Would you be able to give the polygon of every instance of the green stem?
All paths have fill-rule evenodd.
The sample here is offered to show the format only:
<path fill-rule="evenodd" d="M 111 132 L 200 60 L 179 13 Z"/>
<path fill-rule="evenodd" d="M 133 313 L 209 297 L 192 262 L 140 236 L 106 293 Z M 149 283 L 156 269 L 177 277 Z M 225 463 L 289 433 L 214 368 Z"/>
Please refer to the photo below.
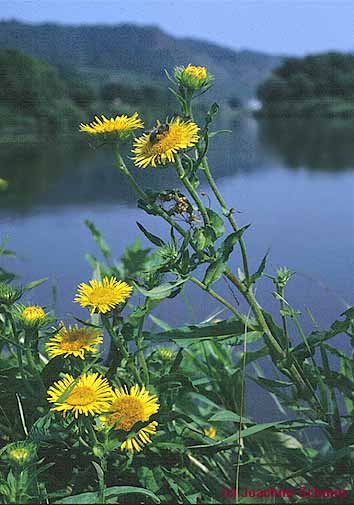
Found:
<path fill-rule="evenodd" d="M 225 306 L 236 316 L 238 320 L 244 322 L 246 318 L 235 309 L 232 304 L 226 301 L 223 297 L 219 295 L 196 278 L 192 277 L 192 281 L 202 289 L 210 294 L 214 298 Z M 115 150 L 117 165 L 120 170 L 127 176 L 128 180 L 138 194 L 140 196 L 146 200 L 149 199 L 145 192 L 141 189 L 129 171 L 119 153 L 117 150 Z M 170 224 L 170 226 L 180 233 L 182 237 L 186 237 L 186 231 L 177 223 L 162 209 L 158 206 L 154 206 L 154 211 L 161 217 Z M 195 246 L 191 245 L 196 250 Z"/>
<path fill-rule="evenodd" d="M 242 372 L 241 384 L 240 401 L 240 418 L 239 425 L 238 446 L 238 450 L 236 468 L 236 477 L 235 481 L 236 497 L 236 504 L 240 503 L 239 502 L 239 488 L 240 478 L 241 456 L 242 431 L 243 427 L 243 418 L 245 398 L 245 380 L 246 376 L 247 354 L 247 321 L 246 321 L 243 346 Z"/>
<path fill-rule="evenodd" d="M 138 330 L 137 342 L 138 354 L 139 359 L 141 367 L 143 371 L 144 379 L 144 384 L 145 386 L 149 384 L 149 373 L 143 349 L 142 350 L 143 340 L 142 332 L 144 321 L 144 317 L 143 317 L 140 322 Z"/>
<path fill-rule="evenodd" d="M 183 107 L 183 114 L 187 117 L 191 119 L 193 122 L 193 116 L 191 104 L 193 94 L 193 90 L 187 89 L 185 91 L 185 95 Z"/>
<path fill-rule="evenodd" d="M 330 388 L 333 407 L 334 427 L 334 433 L 339 439 L 343 433 L 342 429 L 340 412 L 339 409 L 335 392 L 335 388 L 331 384 Z M 320 348 L 321 356 L 326 377 L 329 381 L 331 378 L 331 371 L 329 362 L 325 347 L 321 343 Z"/>
<path fill-rule="evenodd" d="M 248 302 L 257 320 L 264 332 L 267 345 L 272 350 L 272 354 L 280 360 L 286 360 L 287 354 L 272 333 L 265 319 L 261 308 L 255 298 L 251 289 L 246 287 L 228 268 L 225 272 L 226 277 L 235 285 Z M 293 361 L 290 365 L 288 371 L 291 376 L 293 381 L 298 385 L 299 390 L 303 392 L 308 391 L 310 396 L 309 401 L 317 412 L 323 414 L 322 407 L 313 389 L 302 373 L 302 371 L 298 364 Z M 205 224 L 210 221 L 205 208 L 193 187 L 185 175 L 183 167 L 180 161 L 176 164 L 183 183 L 194 199 L 204 219 Z M 139 186 L 129 171 L 121 157 L 117 149 L 114 150 L 118 168 L 121 170 L 128 179 L 130 183 L 141 198 L 148 201 L 148 196 Z M 244 317 L 230 304 L 220 296 L 197 279 L 193 277 L 190 280 L 207 292 L 225 306 L 240 320 L 244 321 Z M 186 233 L 184 229 L 176 223 L 171 218 L 163 209 L 155 205 L 154 212 L 165 220 L 185 238 Z"/>
<path fill-rule="evenodd" d="M 106 489 L 105 480 L 105 475 L 107 471 L 107 462 L 105 457 L 101 457 L 103 458 L 100 458 L 100 465 L 103 474 L 102 477 L 99 476 L 99 503 L 104 504 L 106 503 L 106 498 L 105 494 Z"/>
<path fill-rule="evenodd" d="M 179 156 L 176 156 L 177 163 L 176 164 L 178 174 L 180 179 L 188 191 L 191 195 L 197 206 L 199 211 L 203 217 L 204 222 L 204 226 L 208 225 L 210 224 L 210 220 L 205 207 L 196 191 L 193 186 L 190 182 L 185 172 L 183 167 L 182 162 Z"/>
<path fill-rule="evenodd" d="M 141 199 L 148 201 L 149 199 L 148 195 L 141 188 L 133 176 L 130 172 L 120 154 L 116 146 L 113 150 L 116 160 L 117 166 L 126 177 L 133 188 Z M 174 228 L 183 236 L 186 234 L 184 229 L 179 224 L 174 222 L 173 220 L 166 211 L 157 205 L 152 205 L 155 213 L 161 217 L 166 221 Z"/>
<path fill-rule="evenodd" d="M 12 337 L 12 343 L 16 348 L 16 353 L 19 370 L 20 374 L 24 387 L 31 396 L 36 396 L 36 395 L 33 389 L 30 385 L 27 379 L 27 375 L 25 369 L 23 361 L 23 351 L 27 352 L 26 351 L 26 347 L 21 344 L 17 330 L 11 312 L 6 312 L 8 319 L 10 322 L 10 326 Z"/>
<path fill-rule="evenodd" d="M 142 199 L 146 200 L 148 199 L 148 195 L 142 190 L 129 171 L 124 162 L 121 156 L 117 147 L 115 146 L 113 149 L 113 151 L 115 158 L 117 166 L 121 171 L 129 180 L 130 183 L 134 189 Z"/>
<path fill-rule="evenodd" d="M 114 332 L 109 323 L 109 321 L 107 317 L 101 314 L 101 318 L 103 325 L 108 333 L 113 343 L 117 346 L 118 350 L 122 353 L 123 357 L 128 360 L 129 356 L 129 354 L 125 346 L 125 344 L 124 340 L 119 333 Z"/>
<path fill-rule="evenodd" d="M 118 332 L 114 332 L 109 322 L 108 317 L 102 314 L 101 316 L 101 320 L 104 327 L 108 333 L 111 339 L 111 345 L 113 344 L 116 350 L 118 350 L 126 361 L 136 380 L 141 383 L 140 375 L 138 371 L 129 359 L 129 353 L 127 347 L 126 349 L 126 344 L 122 335 Z"/>
<path fill-rule="evenodd" d="M 287 319 L 285 315 L 281 313 L 282 324 L 283 328 L 284 338 L 284 344 L 286 348 L 287 352 L 289 352 L 289 340 L 287 323 Z M 281 311 L 284 311 L 285 307 L 284 298 L 284 288 L 279 286 L 278 288 L 277 286 L 277 293 L 278 293 L 280 297 L 279 301 L 280 303 L 280 307 Z"/>
<path fill-rule="evenodd" d="M 227 218 L 231 225 L 234 231 L 238 231 L 239 228 L 233 215 L 232 210 L 228 208 L 225 201 L 220 193 L 218 188 L 212 175 L 210 171 L 206 157 L 204 157 L 201 166 L 202 169 L 212 190 L 220 205 L 223 213 Z M 246 278 L 249 279 L 249 269 L 246 248 L 243 238 L 241 237 L 239 241 L 244 269 Z"/>
<path fill-rule="evenodd" d="M 203 170 L 209 184 L 221 207 L 223 214 L 226 216 L 235 232 L 238 231 L 239 228 L 233 215 L 231 209 L 228 208 L 225 201 L 222 196 L 210 171 L 206 156 L 205 155 L 201 164 L 201 169 Z M 248 280 L 250 276 L 246 248 L 243 238 L 241 237 L 239 241 L 245 275 Z M 189 117 L 193 120 L 192 106 L 191 105 L 193 92 L 189 95 L 187 95 L 185 102 L 185 107 L 188 112 Z"/>
<path fill-rule="evenodd" d="M 292 379 L 297 385 L 300 391 L 306 394 L 306 398 L 316 411 L 323 419 L 327 421 L 327 416 L 310 383 L 304 374 L 300 366 L 294 358 L 289 357 L 287 353 L 272 333 L 264 316 L 263 312 L 254 295 L 251 288 L 247 288 L 229 270 L 226 270 L 225 274 L 241 292 L 251 307 L 255 317 L 262 328 L 264 332 L 265 340 L 272 355 L 276 361 L 285 361 L 290 359 L 287 369 Z"/>
<path fill-rule="evenodd" d="M 198 279 L 192 276 L 190 279 L 191 281 L 204 291 L 206 292 L 215 299 L 222 304 L 231 311 L 238 320 L 243 323 L 246 323 L 247 319 L 248 318 L 236 310 L 232 304 L 231 304 L 225 299 L 220 295 L 213 290 Z"/>

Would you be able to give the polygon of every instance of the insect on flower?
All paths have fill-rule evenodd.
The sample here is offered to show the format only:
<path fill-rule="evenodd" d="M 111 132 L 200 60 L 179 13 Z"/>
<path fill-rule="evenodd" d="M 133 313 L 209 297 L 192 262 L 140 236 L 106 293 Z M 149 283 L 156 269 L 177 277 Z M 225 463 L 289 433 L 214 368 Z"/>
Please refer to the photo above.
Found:
<path fill-rule="evenodd" d="M 169 124 L 167 123 L 162 123 L 158 122 L 158 125 L 149 131 L 149 140 L 152 145 L 156 144 L 159 141 L 160 137 L 169 132 Z"/>

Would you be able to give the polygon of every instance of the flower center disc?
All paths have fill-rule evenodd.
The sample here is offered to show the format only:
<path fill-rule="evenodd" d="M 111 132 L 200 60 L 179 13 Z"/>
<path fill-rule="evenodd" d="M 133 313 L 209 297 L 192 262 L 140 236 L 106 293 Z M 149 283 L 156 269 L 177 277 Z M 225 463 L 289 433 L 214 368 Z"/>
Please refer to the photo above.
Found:
<path fill-rule="evenodd" d="M 133 427 L 135 423 L 140 421 L 144 421 L 144 409 L 141 401 L 136 398 L 127 397 L 125 398 L 121 398 L 114 401 L 111 408 L 114 412 L 110 417 L 110 422 L 116 423 L 116 429 L 120 429 L 125 431 L 129 431 Z"/>
<path fill-rule="evenodd" d="M 97 397 L 96 392 L 90 388 L 86 386 L 82 386 L 75 389 L 69 396 L 66 400 L 66 403 L 73 406 L 85 406 L 90 404 L 96 401 Z"/>
<path fill-rule="evenodd" d="M 71 331 L 66 334 L 63 338 L 61 346 L 64 350 L 72 351 L 76 350 L 80 350 L 82 346 L 86 345 L 88 343 L 88 339 L 86 335 L 79 331 Z"/>
<path fill-rule="evenodd" d="M 111 304 L 112 300 L 112 289 L 110 288 L 108 289 L 104 287 L 96 287 L 92 293 L 90 293 L 89 297 L 90 303 L 95 304 L 93 305 L 106 304 Z"/>
<path fill-rule="evenodd" d="M 10 454 L 13 459 L 20 460 L 26 459 L 28 455 L 28 451 L 24 448 L 16 448 L 11 451 Z"/>

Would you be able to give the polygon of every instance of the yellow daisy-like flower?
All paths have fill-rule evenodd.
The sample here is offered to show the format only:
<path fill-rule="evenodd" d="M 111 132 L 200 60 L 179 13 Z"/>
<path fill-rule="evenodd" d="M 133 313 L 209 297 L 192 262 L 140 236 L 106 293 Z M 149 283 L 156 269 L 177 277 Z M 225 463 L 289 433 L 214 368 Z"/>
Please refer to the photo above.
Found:
<path fill-rule="evenodd" d="M 22 318 L 25 322 L 30 323 L 36 322 L 45 318 L 46 314 L 42 307 L 36 306 L 29 306 L 24 308 L 21 315 Z"/>
<path fill-rule="evenodd" d="M 80 376 L 76 383 L 74 378 L 69 374 L 65 374 L 64 378 L 56 382 L 47 391 L 48 396 L 47 400 L 56 405 L 50 410 L 55 411 L 62 411 L 65 416 L 67 412 L 72 412 L 77 419 L 79 415 L 84 414 L 85 416 L 99 414 L 108 410 L 113 396 L 113 391 L 107 379 L 98 373 L 85 373 Z"/>
<path fill-rule="evenodd" d="M 60 355 L 64 355 L 65 358 L 71 355 L 84 359 L 85 352 L 97 352 L 98 350 L 95 346 L 102 343 L 103 340 L 102 335 L 102 330 L 90 327 L 79 327 L 76 325 L 67 329 L 62 322 L 62 327 L 57 334 L 50 339 L 46 344 L 46 349 L 50 357 L 53 358 Z"/>
<path fill-rule="evenodd" d="M 145 422 L 149 420 L 150 416 L 158 412 L 159 408 L 158 398 L 147 391 L 144 386 L 134 385 L 129 390 L 126 386 L 116 389 L 114 393 L 114 397 L 106 415 L 100 417 L 102 424 L 111 425 L 117 430 L 122 430 L 128 432 L 132 429 L 137 422 Z M 134 451 L 140 452 L 146 444 L 151 443 L 150 435 L 155 435 L 158 424 L 155 420 L 147 425 L 140 429 L 134 434 L 126 439 L 120 446 L 121 450 Z"/>
<path fill-rule="evenodd" d="M 131 294 L 133 288 L 123 281 L 118 281 L 115 277 L 107 278 L 109 277 L 104 277 L 103 281 L 90 280 L 90 286 L 82 282 L 79 286 L 79 294 L 75 297 L 74 301 L 78 303 L 83 307 L 91 307 L 91 315 L 97 311 L 104 314 L 126 300 Z"/>
<path fill-rule="evenodd" d="M 157 352 L 158 356 L 162 359 L 168 361 L 172 360 L 174 356 L 174 352 L 167 348 L 161 348 L 157 350 Z"/>
<path fill-rule="evenodd" d="M 199 128 L 193 121 L 185 121 L 178 117 L 162 126 L 158 121 L 157 126 L 150 133 L 145 133 L 140 137 L 135 139 L 133 152 L 135 155 L 133 159 L 136 166 L 145 168 L 149 165 L 155 167 L 159 164 L 174 163 L 176 154 L 180 151 L 187 148 L 192 147 L 198 142 L 199 138 L 198 133 Z"/>
<path fill-rule="evenodd" d="M 133 132 L 136 128 L 137 129 L 145 127 L 142 121 L 138 116 L 138 113 L 136 112 L 131 116 L 123 115 L 119 115 L 114 118 L 107 118 L 102 114 L 101 119 L 97 116 L 95 116 L 95 121 L 88 124 L 80 123 L 80 131 L 85 132 L 90 134 L 94 134 L 117 133 L 121 135 L 126 136 Z"/>
<path fill-rule="evenodd" d="M 208 428 L 204 429 L 204 435 L 212 439 L 215 439 L 217 434 L 217 431 L 215 427 L 213 426 L 209 426 Z"/>

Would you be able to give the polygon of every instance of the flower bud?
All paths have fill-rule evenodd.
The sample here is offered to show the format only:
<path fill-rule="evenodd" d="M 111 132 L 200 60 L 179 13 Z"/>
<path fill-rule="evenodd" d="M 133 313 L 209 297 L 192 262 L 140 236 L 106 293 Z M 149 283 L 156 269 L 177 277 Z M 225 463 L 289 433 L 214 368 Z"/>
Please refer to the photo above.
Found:
<path fill-rule="evenodd" d="M 206 67 L 198 66 L 194 66 L 190 64 L 186 67 L 176 67 L 175 72 L 175 77 L 180 86 L 188 89 L 194 91 L 203 89 L 207 89 L 211 84 L 213 80 L 213 76 L 208 73 Z"/>
<path fill-rule="evenodd" d="M 35 460 L 36 456 L 36 448 L 34 444 L 29 442 L 21 441 L 9 445 L 5 453 L 5 457 L 10 465 L 24 468 L 23 467 L 27 466 Z"/>

